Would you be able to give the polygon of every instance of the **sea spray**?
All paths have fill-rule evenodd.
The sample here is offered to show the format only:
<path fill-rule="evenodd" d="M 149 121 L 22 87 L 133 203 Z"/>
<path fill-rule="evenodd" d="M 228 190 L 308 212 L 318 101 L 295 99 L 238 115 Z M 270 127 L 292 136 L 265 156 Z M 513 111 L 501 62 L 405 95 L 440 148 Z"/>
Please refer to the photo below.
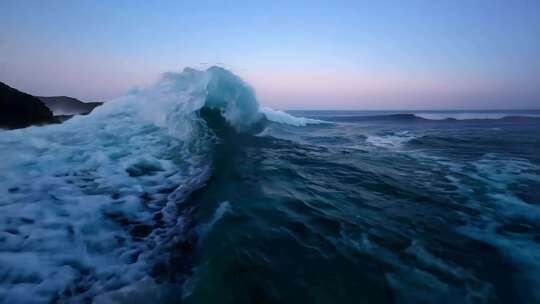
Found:
<path fill-rule="evenodd" d="M 0 274 L 2 278 L 0 296 L 7 301 L 46 302 L 69 299 L 79 301 L 147 279 L 154 265 L 165 260 L 163 250 L 173 242 L 182 242 L 186 230 L 181 203 L 195 190 L 203 186 L 212 174 L 212 146 L 220 140 L 216 131 L 209 129 L 201 111 L 207 109 L 218 112 L 237 132 L 244 132 L 263 118 L 253 90 L 238 77 L 223 68 L 213 67 L 205 71 L 186 68 L 182 73 L 166 72 L 156 84 L 134 90 L 123 96 L 105 103 L 90 115 L 76 117 L 60 125 L 1 132 L 2 159 L 0 163 L 0 225 L 4 230 L 0 247 Z"/>

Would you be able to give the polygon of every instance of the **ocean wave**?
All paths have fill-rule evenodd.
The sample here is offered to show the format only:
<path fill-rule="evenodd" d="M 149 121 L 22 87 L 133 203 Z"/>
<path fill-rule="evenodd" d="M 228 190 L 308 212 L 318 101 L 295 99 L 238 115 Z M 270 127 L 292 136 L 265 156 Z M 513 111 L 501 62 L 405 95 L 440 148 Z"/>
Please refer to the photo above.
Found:
<path fill-rule="evenodd" d="M 352 299 L 412 302 L 493 302 L 502 295 L 502 301 L 514 299 L 514 293 L 507 290 L 507 268 L 497 268 L 502 262 L 514 262 L 520 294 L 528 296 L 538 283 L 538 252 L 537 164 L 502 156 L 506 153 L 535 159 L 537 126 L 528 126 L 502 136 L 490 126 L 476 130 L 424 124 L 422 129 L 394 122 L 448 123 L 461 120 L 431 120 L 410 114 L 383 115 L 298 118 L 287 113 L 259 107 L 252 88 L 230 72 L 216 67 L 204 71 L 187 69 L 180 73 L 167 73 L 155 85 L 135 90 L 96 109 L 90 116 L 75 117 L 61 125 L 5 131 L 0 135 L 0 299 L 6 302 L 109 302 L 158 301 L 219 302 L 225 295 L 233 300 L 260 301 L 319 297 L 328 302 L 346 302 Z M 368 121 L 374 124 L 333 124 L 326 127 L 300 127 L 343 119 L 351 122 Z M 466 121 L 521 121 L 532 117 Z M 317 286 L 306 293 L 297 292 L 307 286 Z M 495 247 L 509 259 L 497 257 Z M 327 280 L 338 271 L 339 278 Z M 488 156 L 498 150 L 502 155 Z"/>
<path fill-rule="evenodd" d="M 328 122 L 322 120 L 306 118 L 302 117 L 297 117 L 285 112 L 277 110 L 268 107 L 264 107 L 260 110 L 265 116 L 268 120 L 279 123 L 295 126 L 305 126 L 311 124 L 323 124 Z"/>
<path fill-rule="evenodd" d="M 166 73 L 155 85 L 135 90 L 96 109 L 92 115 L 75 117 L 61 125 L 29 128 L 2 132 L 0 143 L 3 158 L 0 162 L 0 237 L 2 241 L 0 256 L 0 297 L 9 302 L 83 301 L 148 279 L 155 265 L 167 264 L 169 257 L 166 249 L 178 243 L 189 242 L 185 211 L 179 206 L 192 192 L 204 186 L 212 175 L 216 144 L 227 144 L 228 137 L 257 131 L 266 119 L 299 125 L 312 122 L 265 109 L 261 114 L 253 89 L 234 74 L 222 68 L 213 67 L 205 71 L 186 68 L 182 73 Z"/>
<path fill-rule="evenodd" d="M 511 113 L 505 114 L 483 113 L 463 113 L 459 114 L 445 113 L 394 113 L 396 114 L 372 115 L 365 114 L 361 115 L 347 115 L 328 117 L 324 117 L 324 121 L 341 122 L 349 123 L 374 122 L 403 123 L 487 123 L 497 122 L 504 123 L 540 123 L 540 114 L 519 114 Z"/>
<path fill-rule="evenodd" d="M 516 113 L 503 113 L 481 112 L 470 112 L 450 113 L 446 113 L 443 112 L 439 113 L 414 113 L 415 116 L 426 119 L 431 120 L 493 120 L 497 120 L 513 118 L 513 119 L 520 118 L 540 118 L 540 114 Z"/>

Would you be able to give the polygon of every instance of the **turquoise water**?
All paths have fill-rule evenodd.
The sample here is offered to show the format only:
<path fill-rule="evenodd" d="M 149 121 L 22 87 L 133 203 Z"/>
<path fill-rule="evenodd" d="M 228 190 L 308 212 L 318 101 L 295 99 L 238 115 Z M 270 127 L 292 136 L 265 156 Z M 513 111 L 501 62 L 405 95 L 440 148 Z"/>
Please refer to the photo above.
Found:
<path fill-rule="evenodd" d="M 232 73 L 216 67 L 203 71 L 187 69 L 180 73 L 167 73 L 153 86 L 135 90 L 94 110 L 91 115 L 75 117 L 62 124 L 0 132 L 0 302 L 9 303 L 455 303 L 540 303 L 540 111 L 420 111 L 414 112 L 308 111 L 282 112 L 259 106 L 252 89 Z"/>
<path fill-rule="evenodd" d="M 323 112 L 303 112 L 292 114 L 339 122 L 298 127 L 270 123 L 262 135 L 242 137 L 219 153 L 214 177 L 209 184 L 191 197 L 190 202 L 195 208 L 194 217 L 201 221 L 210 221 L 219 205 L 225 210 L 193 251 L 196 267 L 190 279 L 188 303 L 290 303 L 299 302 L 322 303 L 389 303 L 538 302 L 537 286 L 540 273 L 540 228 L 538 224 L 540 191 L 540 125 L 537 119 L 450 120 L 430 121 L 402 114 L 386 116 L 342 112 L 334 115 Z"/>

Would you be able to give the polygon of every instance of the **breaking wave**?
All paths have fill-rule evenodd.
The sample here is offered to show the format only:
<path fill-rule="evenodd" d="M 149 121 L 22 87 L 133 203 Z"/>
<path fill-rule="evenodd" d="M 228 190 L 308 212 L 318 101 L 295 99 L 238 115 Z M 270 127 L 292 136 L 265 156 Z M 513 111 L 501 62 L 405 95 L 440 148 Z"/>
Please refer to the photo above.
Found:
<path fill-rule="evenodd" d="M 135 90 L 96 109 L 92 115 L 76 117 L 60 125 L 5 131 L 0 138 L 0 144 L 3 148 L 0 164 L 0 237 L 3 243 L 0 255 L 0 297 L 8 302 L 84 301 L 151 280 L 151 274 L 178 257 L 166 249 L 190 242 L 188 210 L 179 207 L 193 191 L 204 186 L 212 175 L 213 169 L 214 146 L 235 134 L 257 132 L 267 119 L 299 126 L 311 122 L 267 109 L 261 113 L 253 90 L 239 78 L 225 69 L 213 67 L 205 71 L 186 68 L 182 73 L 167 73 L 153 86 Z"/>
<path fill-rule="evenodd" d="M 268 107 L 264 107 L 260 110 L 265 116 L 268 120 L 279 123 L 286 124 L 294 126 L 305 126 L 311 124 L 316 124 L 329 123 L 322 120 L 306 118 L 302 117 L 296 117 L 290 114 L 283 111 L 275 110 Z"/>
<path fill-rule="evenodd" d="M 521 301 L 538 302 L 539 254 L 538 198 L 540 186 L 539 117 L 524 117 L 518 112 L 505 113 L 512 116 L 494 119 L 428 119 L 412 113 L 368 112 L 288 113 L 258 106 L 254 91 L 238 77 L 217 66 L 204 71 L 186 69 L 180 73 L 166 73 L 155 85 L 135 90 L 94 110 L 90 116 L 77 116 L 62 124 L 0 132 L 0 303 L 104 303 L 183 302 L 190 303 L 243 302 L 256 303 L 303 302 L 307 299 L 318 299 L 322 302 L 446 302 L 483 303 Z"/>

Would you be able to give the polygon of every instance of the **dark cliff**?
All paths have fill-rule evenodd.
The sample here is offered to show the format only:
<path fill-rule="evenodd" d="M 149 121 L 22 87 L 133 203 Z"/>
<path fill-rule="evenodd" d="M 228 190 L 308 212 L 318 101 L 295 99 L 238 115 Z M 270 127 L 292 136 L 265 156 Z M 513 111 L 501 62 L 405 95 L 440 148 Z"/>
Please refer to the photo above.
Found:
<path fill-rule="evenodd" d="M 58 121 L 53 115 L 52 111 L 42 102 L 37 98 L 29 94 L 17 90 L 1 82 L 0 83 L 0 128 L 6 128 L 10 129 L 19 128 L 23 128 L 32 125 L 38 125 L 52 123 L 57 123 Z"/>

